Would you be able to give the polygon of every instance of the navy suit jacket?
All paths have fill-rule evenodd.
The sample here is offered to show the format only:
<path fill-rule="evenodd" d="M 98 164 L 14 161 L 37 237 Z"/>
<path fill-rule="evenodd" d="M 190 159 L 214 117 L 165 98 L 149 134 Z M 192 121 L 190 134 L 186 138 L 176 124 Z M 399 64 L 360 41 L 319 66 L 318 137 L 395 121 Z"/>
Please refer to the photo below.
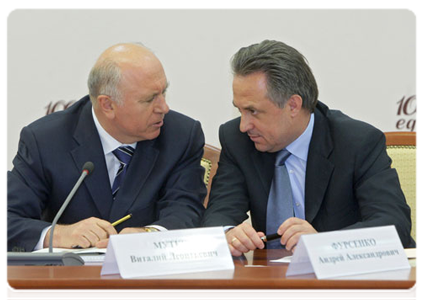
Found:
<path fill-rule="evenodd" d="M 39 239 L 43 229 L 51 224 L 54 217 L 79 177 L 85 162 L 92 161 L 95 167 L 94 171 L 83 183 L 59 220 L 58 224 L 71 224 L 90 217 L 96 217 L 113 222 L 132 212 L 133 217 L 115 228 L 119 231 L 125 227 L 139 227 L 147 225 L 160 225 L 168 229 L 199 227 L 204 210 L 203 201 L 207 191 L 203 179 L 204 170 L 199 163 L 203 155 L 204 137 L 200 123 L 171 110 L 166 116 L 158 138 L 138 143 L 121 188 L 114 201 L 112 197 L 108 174 L 101 142 L 92 117 L 92 107 L 88 95 L 66 110 L 49 115 L 34 122 L 22 130 L 17 154 L 13 161 L 14 167 L 8 174 L 8 251 L 32 251 Z"/>
<path fill-rule="evenodd" d="M 352 119 L 338 111 L 331 110 L 319 101 L 315 113 L 315 122 L 308 155 L 305 184 L 305 218 L 318 232 L 386 225 L 395 225 L 404 247 L 412 247 L 416 245 L 410 234 L 411 226 L 410 209 L 402 192 L 396 170 L 391 168 L 391 160 L 387 154 L 384 134 L 369 124 Z M 238 225 L 247 218 L 247 210 L 251 212 L 252 225 L 258 231 L 266 232 L 266 212 L 269 193 L 274 171 L 275 153 L 258 152 L 247 134 L 241 133 L 239 129 L 240 118 L 228 122 L 220 127 L 220 140 L 222 148 L 218 170 L 213 180 L 209 203 L 203 219 L 203 226 Z"/>

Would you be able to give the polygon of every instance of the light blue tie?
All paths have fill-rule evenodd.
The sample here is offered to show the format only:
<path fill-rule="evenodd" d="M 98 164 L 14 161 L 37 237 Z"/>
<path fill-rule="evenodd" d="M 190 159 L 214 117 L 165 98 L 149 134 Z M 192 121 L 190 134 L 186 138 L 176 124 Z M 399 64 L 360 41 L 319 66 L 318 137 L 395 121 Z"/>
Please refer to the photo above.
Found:
<path fill-rule="evenodd" d="M 114 150 L 113 153 L 119 161 L 120 165 L 114 181 L 113 183 L 112 190 L 113 199 L 115 199 L 116 195 L 118 192 L 125 176 L 128 166 L 134 152 L 134 148 L 133 148 L 129 146 L 123 146 Z"/>
<path fill-rule="evenodd" d="M 285 161 L 292 154 L 287 150 L 283 148 L 277 155 L 275 166 L 274 175 L 270 191 L 267 208 L 266 235 L 276 233 L 280 225 L 287 219 L 294 216 L 292 191 L 289 176 L 286 168 Z M 280 239 L 268 242 L 266 246 L 268 249 L 275 248 L 283 248 L 280 243 Z"/>

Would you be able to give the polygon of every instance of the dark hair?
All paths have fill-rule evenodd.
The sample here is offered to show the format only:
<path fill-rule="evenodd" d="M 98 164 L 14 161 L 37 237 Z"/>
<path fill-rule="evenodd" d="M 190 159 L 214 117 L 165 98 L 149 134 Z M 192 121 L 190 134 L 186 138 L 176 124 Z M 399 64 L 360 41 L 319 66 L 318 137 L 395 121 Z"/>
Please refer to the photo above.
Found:
<path fill-rule="evenodd" d="M 313 112 L 317 103 L 318 95 L 318 88 L 314 77 L 305 57 L 295 49 L 282 42 L 269 40 L 264 40 L 263 42 L 242 48 L 233 56 L 231 64 L 234 75 L 245 76 L 257 72 L 262 72 L 266 75 L 267 81 L 267 88 L 269 99 L 280 107 L 284 107 L 285 103 L 292 95 L 296 94 L 302 97 L 303 102 L 302 106 L 312 112 Z"/>

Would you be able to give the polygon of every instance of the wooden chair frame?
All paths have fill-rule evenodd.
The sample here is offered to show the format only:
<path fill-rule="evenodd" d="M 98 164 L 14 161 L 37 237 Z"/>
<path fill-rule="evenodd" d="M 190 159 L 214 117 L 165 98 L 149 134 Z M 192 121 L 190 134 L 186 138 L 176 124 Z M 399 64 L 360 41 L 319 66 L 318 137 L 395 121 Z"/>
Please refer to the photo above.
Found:
<path fill-rule="evenodd" d="M 204 160 L 209 164 L 211 164 L 211 168 L 206 168 L 205 173 L 205 181 L 207 188 L 207 194 L 204 201 L 204 206 L 207 207 L 211 186 L 212 180 L 216 173 L 221 150 L 218 148 L 214 146 L 207 144 L 205 144 L 204 148 L 204 152 L 202 160 L 204 161 Z"/>
<path fill-rule="evenodd" d="M 416 133 L 414 132 L 385 132 L 386 141 L 386 145 L 389 146 L 394 146 L 398 145 L 405 146 L 416 146 Z"/>

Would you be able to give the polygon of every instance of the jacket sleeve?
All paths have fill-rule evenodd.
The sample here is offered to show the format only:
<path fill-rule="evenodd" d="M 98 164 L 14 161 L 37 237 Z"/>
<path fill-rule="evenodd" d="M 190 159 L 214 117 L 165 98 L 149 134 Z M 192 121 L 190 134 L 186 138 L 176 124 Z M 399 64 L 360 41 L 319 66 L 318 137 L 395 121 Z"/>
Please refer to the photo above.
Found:
<path fill-rule="evenodd" d="M 186 147 L 182 155 L 171 172 L 170 172 L 157 203 L 157 220 L 151 225 L 159 225 L 169 229 L 191 228 L 200 226 L 202 217 L 205 209 L 203 205 L 203 202 L 207 192 L 207 189 L 203 180 L 204 173 L 204 169 L 201 165 L 201 159 L 203 155 L 205 142 L 203 133 L 199 122 L 195 121 L 192 127 L 187 144 L 182 147 Z"/>
<path fill-rule="evenodd" d="M 402 243 L 404 247 L 415 247 L 415 241 L 410 237 L 411 225 L 410 209 L 407 204 L 399 182 L 398 174 L 395 169 L 391 168 L 391 160 L 386 151 L 386 142 L 384 134 L 378 131 L 379 135 L 364 135 L 364 146 L 358 152 L 354 170 L 354 191 L 358 204 L 361 217 L 361 221 L 347 228 L 354 228 L 389 225 L 395 225 Z"/>
<path fill-rule="evenodd" d="M 49 195 L 49 182 L 48 177 L 44 173 L 39 153 L 36 139 L 31 130 L 27 127 L 22 130 L 17 154 L 13 161 L 14 167 L 8 174 L 8 251 L 32 251 L 40 238 L 42 230 L 51 224 L 47 222 L 41 221 L 42 213 L 47 203 Z"/>
<path fill-rule="evenodd" d="M 219 128 L 219 135 L 221 146 L 222 147 L 217 172 L 213 179 L 209 202 L 203 221 L 203 226 L 235 226 L 241 223 L 248 218 L 247 212 L 249 211 L 249 198 L 247 185 L 244 173 L 239 167 L 235 157 L 236 153 L 231 153 L 224 125 Z"/>

